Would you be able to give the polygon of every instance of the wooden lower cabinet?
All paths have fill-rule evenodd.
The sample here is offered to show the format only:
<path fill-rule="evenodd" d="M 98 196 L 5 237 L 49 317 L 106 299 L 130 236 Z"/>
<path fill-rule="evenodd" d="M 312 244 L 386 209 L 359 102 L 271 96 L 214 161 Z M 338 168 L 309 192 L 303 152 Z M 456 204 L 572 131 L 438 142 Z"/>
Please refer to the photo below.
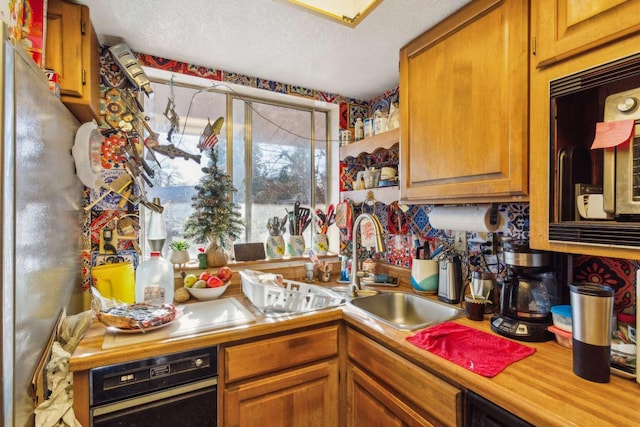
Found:
<path fill-rule="evenodd" d="M 338 359 L 333 359 L 283 373 L 225 388 L 223 400 L 225 426 L 285 426 L 316 427 L 338 426 Z"/>
<path fill-rule="evenodd" d="M 347 426 L 389 426 L 461 426 L 463 422 L 463 391 L 457 387 L 418 366 L 354 330 L 347 329 L 347 351 L 348 355 L 347 370 Z"/>
<path fill-rule="evenodd" d="M 347 391 L 349 411 L 349 427 L 374 427 L 430 426 L 434 425 L 400 398 L 391 392 L 382 384 L 355 365 L 350 364 L 347 369 Z"/>
<path fill-rule="evenodd" d="M 221 374 L 221 401 L 220 424 L 229 427 L 277 426 L 298 427 L 336 427 L 340 425 L 339 372 L 338 344 L 340 324 L 324 326 L 222 347 L 221 356 L 223 368 Z"/>

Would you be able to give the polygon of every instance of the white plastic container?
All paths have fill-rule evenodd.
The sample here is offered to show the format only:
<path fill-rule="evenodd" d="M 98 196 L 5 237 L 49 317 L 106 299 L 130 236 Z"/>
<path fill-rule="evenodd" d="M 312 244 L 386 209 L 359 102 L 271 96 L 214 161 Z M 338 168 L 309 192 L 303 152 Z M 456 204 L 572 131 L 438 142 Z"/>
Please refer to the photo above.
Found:
<path fill-rule="evenodd" d="M 559 305 L 551 307 L 552 318 L 554 326 L 562 330 L 572 333 L 572 313 L 570 305 Z"/>
<path fill-rule="evenodd" d="M 136 269 L 135 292 L 135 299 L 136 303 L 145 303 L 155 305 L 169 304 L 174 302 L 174 273 L 173 266 L 171 262 L 161 257 L 160 252 L 151 252 L 150 258 L 140 263 Z"/>

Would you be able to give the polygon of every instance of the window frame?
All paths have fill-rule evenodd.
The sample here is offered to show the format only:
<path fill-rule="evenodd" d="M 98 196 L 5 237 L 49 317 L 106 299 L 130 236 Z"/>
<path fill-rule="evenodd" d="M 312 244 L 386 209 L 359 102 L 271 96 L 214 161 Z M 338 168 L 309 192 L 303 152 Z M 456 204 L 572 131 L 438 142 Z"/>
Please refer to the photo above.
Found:
<path fill-rule="evenodd" d="M 324 135 L 326 139 L 326 205 L 337 202 L 339 177 L 336 177 L 334 171 L 339 169 L 337 165 L 333 165 L 333 159 L 337 158 L 338 142 L 338 125 L 339 105 L 310 99 L 300 99 L 291 95 L 270 92 L 260 89 L 236 85 L 231 83 L 214 81 L 204 78 L 174 74 L 163 70 L 149 69 L 147 73 L 152 83 L 185 87 L 195 91 L 204 90 L 222 94 L 226 96 L 226 109 L 225 113 L 226 131 L 226 171 L 233 179 L 233 163 L 234 159 L 233 148 L 233 100 L 239 100 L 245 103 L 245 115 L 251 115 L 253 110 L 246 107 L 246 103 L 259 103 L 309 112 L 311 133 L 309 150 L 314 154 L 317 147 L 317 130 L 315 114 L 321 113 L 326 115 Z M 315 209 L 316 201 L 316 189 L 317 177 L 315 171 L 317 165 L 315 155 L 311 155 L 310 173 L 311 177 L 311 207 Z M 251 136 L 251 120 L 249 120 L 249 128 L 244 133 L 246 151 L 245 156 L 251 157 L 251 147 L 253 143 Z M 245 193 L 245 201 L 236 200 L 236 203 L 245 202 L 245 215 L 251 220 L 251 198 L 250 188 Z M 253 179 L 251 166 L 245 169 L 245 178 L 249 183 Z M 332 239 L 335 243 L 335 249 L 333 243 L 331 250 L 338 253 L 339 244 L 336 231 L 336 238 Z M 144 207 L 140 207 L 142 231 L 146 226 L 144 219 Z M 143 249 L 147 254 L 148 248 L 143 230 Z M 244 235 L 245 240 L 249 241 L 249 231 L 245 228 Z M 243 125 L 247 127 L 247 120 L 243 118 Z M 167 247 L 171 239 L 168 235 Z"/>

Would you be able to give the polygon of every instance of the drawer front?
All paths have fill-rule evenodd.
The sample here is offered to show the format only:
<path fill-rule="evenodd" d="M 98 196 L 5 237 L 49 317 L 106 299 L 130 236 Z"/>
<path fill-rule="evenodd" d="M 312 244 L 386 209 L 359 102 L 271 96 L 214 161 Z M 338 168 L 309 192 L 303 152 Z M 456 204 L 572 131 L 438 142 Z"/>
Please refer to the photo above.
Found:
<path fill-rule="evenodd" d="M 401 357 L 384 347 L 354 331 L 349 328 L 347 336 L 348 355 L 352 362 L 360 366 L 405 399 L 410 401 L 415 405 L 445 425 L 459 425 L 462 418 L 462 409 L 463 395 L 461 390 Z"/>
<path fill-rule="evenodd" d="M 338 355 L 338 324 L 326 327 L 305 331 L 283 336 L 259 340 L 252 342 L 228 347 L 224 349 L 225 355 L 225 374 L 226 382 L 230 382 L 280 370 Z"/>

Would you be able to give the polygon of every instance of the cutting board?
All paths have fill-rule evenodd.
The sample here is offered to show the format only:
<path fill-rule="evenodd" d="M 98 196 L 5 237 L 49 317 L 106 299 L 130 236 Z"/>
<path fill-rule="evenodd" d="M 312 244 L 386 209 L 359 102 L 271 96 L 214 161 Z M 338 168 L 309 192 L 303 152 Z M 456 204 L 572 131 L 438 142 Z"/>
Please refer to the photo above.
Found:
<path fill-rule="evenodd" d="M 181 316 L 166 326 L 149 332 L 127 333 L 118 332 L 107 328 L 102 347 L 104 349 L 137 344 L 144 342 L 157 341 L 218 329 L 235 325 L 250 323 L 256 320 L 255 316 L 248 311 L 237 299 L 231 297 L 215 300 L 182 305 L 183 311 Z"/>

